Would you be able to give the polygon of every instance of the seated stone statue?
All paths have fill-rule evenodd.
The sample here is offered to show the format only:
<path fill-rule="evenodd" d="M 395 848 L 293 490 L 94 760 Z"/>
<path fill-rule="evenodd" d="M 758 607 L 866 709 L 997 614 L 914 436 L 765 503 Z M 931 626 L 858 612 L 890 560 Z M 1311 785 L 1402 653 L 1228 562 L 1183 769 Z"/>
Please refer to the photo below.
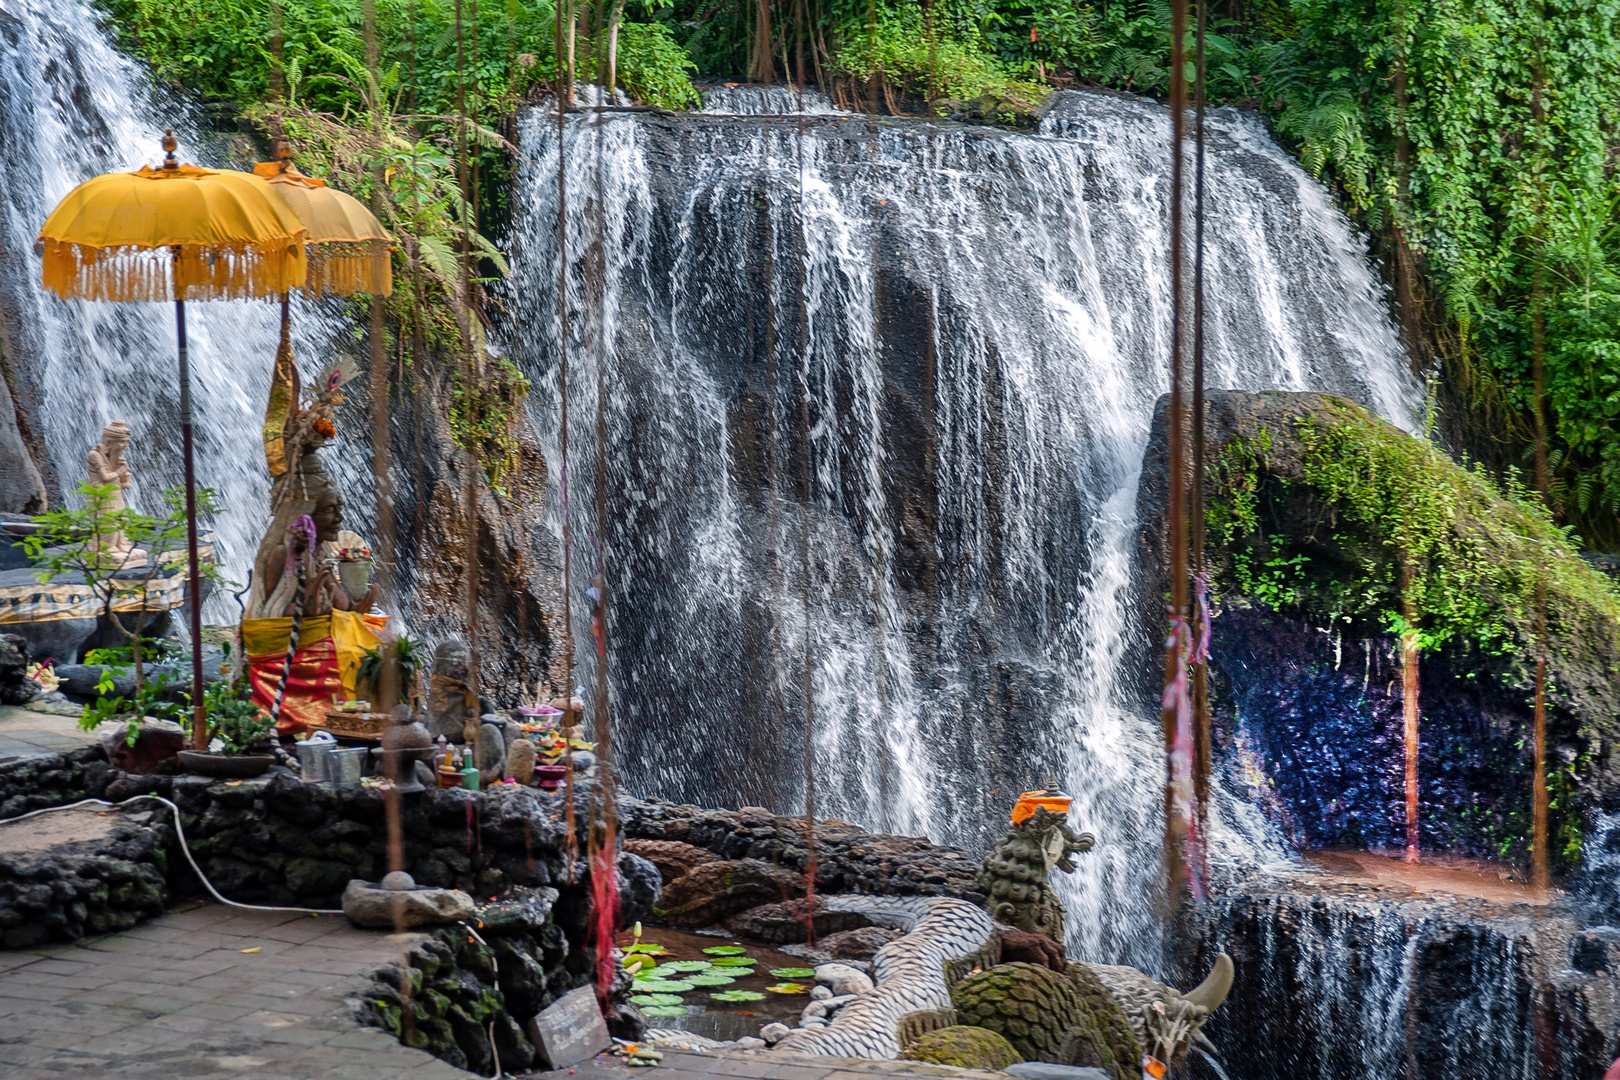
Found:
<path fill-rule="evenodd" d="M 983 858 L 976 882 L 987 897 L 985 906 L 993 918 L 1016 929 L 1045 936 L 1058 943 L 1064 942 L 1063 905 L 1046 879 L 1052 868 L 1072 873 L 1076 868 L 1069 856 L 1090 850 L 1095 841 L 1091 833 L 1077 833 L 1068 825 L 1065 811 L 1070 801 L 1068 796 L 1050 789 L 1043 792 L 1026 792 L 1013 810 L 1013 827 Z"/>
<path fill-rule="evenodd" d="M 261 544 L 242 628 L 242 647 L 254 701 L 276 718 L 278 732 L 289 737 L 320 721 L 335 704 L 355 698 L 360 665 L 367 651 L 376 649 L 387 617 L 366 615 L 377 597 L 374 585 L 360 598 L 349 598 L 336 569 L 336 543 L 342 524 L 343 502 L 314 449 L 309 449 L 297 459 L 296 466 L 275 481 L 272 490 L 272 522 Z"/>
<path fill-rule="evenodd" d="M 131 438 L 130 428 L 123 420 L 116 420 L 104 427 L 100 443 L 90 449 L 87 456 L 88 483 L 97 486 L 111 486 L 115 488 L 107 509 L 121 511 L 127 509 L 124 494 L 132 485 L 132 476 L 123 456 Z M 111 565 L 119 570 L 147 565 L 148 553 L 135 547 L 121 532 L 113 531 L 96 536 L 96 550 L 104 554 Z"/>

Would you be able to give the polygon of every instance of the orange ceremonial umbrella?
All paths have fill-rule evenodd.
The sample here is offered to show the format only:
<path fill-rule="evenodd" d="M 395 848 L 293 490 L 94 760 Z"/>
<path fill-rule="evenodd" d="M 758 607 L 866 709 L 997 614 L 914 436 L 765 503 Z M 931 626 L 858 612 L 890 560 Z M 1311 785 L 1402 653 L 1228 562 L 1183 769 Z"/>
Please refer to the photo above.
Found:
<path fill-rule="evenodd" d="M 85 181 L 68 194 L 47 219 L 40 233 L 44 286 L 60 297 L 124 302 L 173 300 L 175 304 L 180 381 L 180 404 L 188 528 L 189 598 L 193 659 L 194 747 L 204 750 L 208 743 L 201 648 L 201 595 L 197 545 L 192 409 L 186 339 L 185 301 L 279 295 L 306 283 L 306 227 L 264 179 L 250 174 L 180 165 L 174 153 L 179 143 L 169 128 L 162 142 L 166 155 L 161 168 L 107 174 Z"/>
<path fill-rule="evenodd" d="M 327 185 L 325 180 L 301 174 L 293 164 L 286 143 L 277 143 L 278 160 L 256 164 L 254 174 L 265 179 L 307 228 L 309 271 L 303 286 L 306 295 L 332 294 L 342 296 L 364 293 L 386 297 L 392 294 L 392 238 L 375 216 L 358 200 Z M 299 406 L 300 385 L 290 341 L 290 291 L 283 291 L 281 332 L 263 431 L 268 472 L 274 477 L 282 475 L 290 467 L 283 441 L 287 427 Z"/>

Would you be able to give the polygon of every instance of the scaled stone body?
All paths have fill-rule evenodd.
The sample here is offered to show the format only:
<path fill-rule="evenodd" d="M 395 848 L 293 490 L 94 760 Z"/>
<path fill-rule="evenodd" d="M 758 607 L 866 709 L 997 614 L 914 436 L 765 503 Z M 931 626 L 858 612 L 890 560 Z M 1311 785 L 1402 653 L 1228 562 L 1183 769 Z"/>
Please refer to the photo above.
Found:
<path fill-rule="evenodd" d="M 1074 832 L 1063 815 L 1042 808 L 1014 827 L 984 856 L 977 878 L 979 889 L 987 895 L 986 908 L 996 920 L 1023 931 L 1044 935 L 1056 942 L 1064 941 L 1063 906 L 1047 881 L 1048 872 L 1054 867 L 1068 873 L 1076 869 L 1069 856 L 1090 850 L 1095 840 L 1091 834 Z"/>

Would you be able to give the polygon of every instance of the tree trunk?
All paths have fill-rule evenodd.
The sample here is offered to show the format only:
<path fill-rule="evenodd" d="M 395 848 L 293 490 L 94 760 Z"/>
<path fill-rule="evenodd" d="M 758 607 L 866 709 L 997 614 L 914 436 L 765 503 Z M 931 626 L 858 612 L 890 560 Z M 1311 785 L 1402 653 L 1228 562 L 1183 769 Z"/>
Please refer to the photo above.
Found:
<path fill-rule="evenodd" d="M 770 0 L 757 0 L 755 26 L 751 51 L 749 77 L 751 81 L 768 83 L 772 80 L 774 68 L 772 56 L 772 37 Z"/>
<path fill-rule="evenodd" d="M 603 104 L 613 104 L 613 92 L 617 79 L 616 56 L 619 31 L 625 0 L 613 0 L 606 33 L 606 77 L 604 84 L 607 94 L 607 99 Z"/>

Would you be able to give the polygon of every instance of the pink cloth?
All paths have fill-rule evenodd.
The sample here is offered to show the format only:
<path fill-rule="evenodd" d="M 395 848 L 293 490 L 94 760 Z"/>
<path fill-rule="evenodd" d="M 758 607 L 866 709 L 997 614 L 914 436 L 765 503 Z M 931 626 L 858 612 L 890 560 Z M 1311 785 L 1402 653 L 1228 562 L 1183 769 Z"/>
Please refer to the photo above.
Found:
<path fill-rule="evenodd" d="M 1604 1074 L 1603 1080 L 1620 1080 L 1620 1059 L 1617 1059 Z"/>

